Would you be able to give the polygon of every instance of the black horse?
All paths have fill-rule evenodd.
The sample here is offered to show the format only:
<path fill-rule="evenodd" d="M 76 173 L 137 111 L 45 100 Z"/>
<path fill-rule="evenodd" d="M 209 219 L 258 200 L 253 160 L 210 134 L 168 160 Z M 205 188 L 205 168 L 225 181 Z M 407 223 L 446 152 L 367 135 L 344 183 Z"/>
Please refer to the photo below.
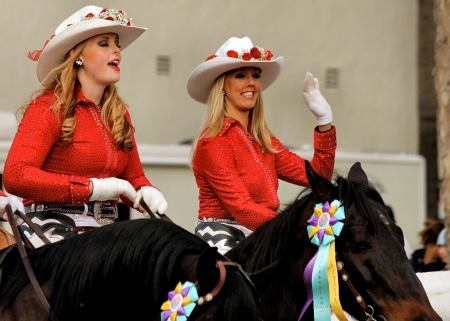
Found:
<path fill-rule="evenodd" d="M 403 245 L 404 241 L 401 229 L 391 220 L 386 212 L 383 200 L 377 191 L 369 185 L 367 177 L 358 162 L 349 171 L 348 178 L 338 177 L 335 185 L 314 172 L 307 162 L 306 168 L 310 189 L 300 194 L 296 201 L 281 212 L 277 217 L 261 226 L 238 246 L 227 253 L 227 257 L 241 264 L 244 270 L 250 273 L 255 273 L 252 277 L 261 296 L 261 317 L 265 320 L 297 320 L 307 299 L 307 292 L 303 278 L 303 273 L 308 262 L 317 252 L 318 247 L 310 242 L 307 231 L 307 220 L 311 217 L 315 204 L 335 201 L 340 201 L 345 211 L 344 227 L 335 241 L 337 255 L 344 264 L 344 269 L 354 287 L 353 292 L 344 280 L 339 278 L 339 296 L 343 309 L 359 320 L 366 320 L 366 312 L 371 315 L 374 309 L 374 319 L 367 320 L 382 320 L 381 314 L 388 321 L 433 321 L 442 320 L 433 309 L 422 286 L 406 256 Z M 313 320 L 313 309 L 311 305 L 301 320 Z M 363 300 L 359 303 L 356 298 L 359 294 Z"/>
<path fill-rule="evenodd" d="M 160 320 L 161 306 L 168 298 L 168 292 L 173 291 L 179 282 L 190 281 L 197 287 L 199 296 L 204 296 L 215 288 L 224 279 L 223 287 L 211 301 L 195 306 L 188 320 L 257 320 L 259 299 L 246 276 L 234 265 L 228 265 L 219 269 L 220 262 L 228 261 L 196 236 L 173 224 L 160 220 L 140 219 L 116 223 L 92 230 L 75 237 L 28 251 L 28 255 L 35 274 L 51 306 L 50 315 L 46 312 L 32 287 L 15 244 L 0 252 L 0 321 L 45 320 Z"/>

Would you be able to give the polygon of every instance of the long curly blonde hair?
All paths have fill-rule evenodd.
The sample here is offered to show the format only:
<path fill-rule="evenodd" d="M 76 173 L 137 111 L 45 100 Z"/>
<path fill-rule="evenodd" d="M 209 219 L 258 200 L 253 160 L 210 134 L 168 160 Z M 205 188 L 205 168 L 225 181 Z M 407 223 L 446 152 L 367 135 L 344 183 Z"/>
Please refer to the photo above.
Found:
<path fill-rule="evenodd" d="M 77 94 L 81 88 L 81 84 L 78 82 L 75 62 L 85 47 L 87 39 L 73 48 L 66 56 L 63 63 L 51 70 L 42 83 L 48 84 L 34 92 L 31 99 L 32 101 L 39 97 L 50 93 L 54 93 L 56 99 L 54 104 L 49 108 L 52 112 L 54 117 L 61 125 L 61 132 L 60 143 L 71 143 L 76 125 L 75 108 L 77 100 Z M 113 138 L 114 143 L 119 144 L 123 150 L 130 150 L 134 147 L 132 139 L 134 132 L 134 128 L 125 117 L 128 107 L 118 94 L 118 90 L 115 84 L 111 84 L 105 88 L 101 101 L 101 118 L 103 123 Z M 52 81 L 48 80 L 52 77 Z"/>
<path fill-rule="evenodd" d="M 198 132 L 193 142 L 189 160 L 191 165 L 194 157 L 199 140 L 203 138 L 208 138 L 217 136 L 222 129 L 225 117 L 231 118 L 226 109 L 223 93 L 226 72 L 216 79 L 211 89 L 202 123 Z M 260 90 L 254 107 L 250 112 L 250 116 L 249 117 L 253 134 L 255 139 L 261 146 L 264 151 L 271 153 L 277 153 L 276 147 L 272 146 L 271 139 L 273 134 L 268 127 L 264 117 L 263 101 L 262 96 L 262 91 Z"/>

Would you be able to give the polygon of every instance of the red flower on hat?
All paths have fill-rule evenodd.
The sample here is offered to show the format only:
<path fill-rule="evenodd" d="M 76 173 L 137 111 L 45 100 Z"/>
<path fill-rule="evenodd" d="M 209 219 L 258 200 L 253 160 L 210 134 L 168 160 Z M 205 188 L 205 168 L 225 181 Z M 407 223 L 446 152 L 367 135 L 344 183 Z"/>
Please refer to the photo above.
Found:
<path fill-rule="evenodd" d="M 261 58 L 261 54 L 260 50 L 256 47 L 252 47 L 250 51 L 251 55 L 254 59 L 259 59 Z"/>
<path fill-rule="evenodd" d="M 96 16 L 92 13 L 88 13 L 85 17 L 88 19 L 91 19 L 95 17 Z"/>
<path fill-rule="evenodd" d="M 109 9 L 105 8 L 101 11 L 99 12 L 102 13 L 103 13 L 107 11 Z"/>
<path fill-rule="evenodd" d="M 109 16 L 104 19 L 107 20 L 114 21 L 114 18 L 113 18 Z"/>
<path fill-rule="evenodd" d="M 265 56 L 264 60 L 269 61 L 272 59 L 273 55 L 270 50 L 265 49 Z"/>
<path fill-rule="evenodd" d="M 227 56 L 233 58 L 238 58 L 238 54 L 237 52 L 233 50 L 229 50 L 228 52 L 227 50 Z"/>
<path fill-rule="evenodd" d="M 205 61 L 206 61 L 216 58 L 216 57 L 215 53 L 214 55 L 211 55 L 207 57 Z"/>
<path fill-rule="evenodd" d="M 247 52 L 242 55 L 242 60 L 247 61 L 249 61 L 252 57 L 253 56 L 249 53 Z"/>

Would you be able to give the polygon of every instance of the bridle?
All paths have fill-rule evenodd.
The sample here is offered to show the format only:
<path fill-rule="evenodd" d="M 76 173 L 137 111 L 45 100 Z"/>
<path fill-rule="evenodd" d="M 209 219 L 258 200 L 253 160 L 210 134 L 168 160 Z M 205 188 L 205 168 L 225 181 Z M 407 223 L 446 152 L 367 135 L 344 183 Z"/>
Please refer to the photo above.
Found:
<path fill-rule="evenodd" d="M 342 279 L 348 286 L 355 297 L 356 300 L 360 305 L 363 309 L 366 316 L 366 321 L 377 321 L 374 317 L 374 309 L 371 305 L 367 305 L 364 300 L 363 298 L 354 287 L 350 280 L 349 274 L 345 271 L 344 267 L 344 263 L 338 258 L 338 254 L 336 252 L 336 264 L 337 268 L 341 275 Z M 377 315 L 381 320 L 386 321 L 388 320 L 385 317 L 381 315 Z"/>

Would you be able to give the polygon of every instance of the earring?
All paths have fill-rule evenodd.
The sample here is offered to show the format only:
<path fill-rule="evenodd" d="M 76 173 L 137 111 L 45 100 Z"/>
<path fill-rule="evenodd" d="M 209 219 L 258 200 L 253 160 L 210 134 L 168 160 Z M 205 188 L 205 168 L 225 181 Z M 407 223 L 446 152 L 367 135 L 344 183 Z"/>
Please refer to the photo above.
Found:
<path fill-rule="evenodd" d="M 79 59 L 78 58 L 75 62 L 76 65 L 79 66 L 83 66 L 83 62 Z"/>
<path fill-rule="evenodd" d="M 223 94 L 225 97 L 226 93 L 225 90 L 223 90 Z"/>

